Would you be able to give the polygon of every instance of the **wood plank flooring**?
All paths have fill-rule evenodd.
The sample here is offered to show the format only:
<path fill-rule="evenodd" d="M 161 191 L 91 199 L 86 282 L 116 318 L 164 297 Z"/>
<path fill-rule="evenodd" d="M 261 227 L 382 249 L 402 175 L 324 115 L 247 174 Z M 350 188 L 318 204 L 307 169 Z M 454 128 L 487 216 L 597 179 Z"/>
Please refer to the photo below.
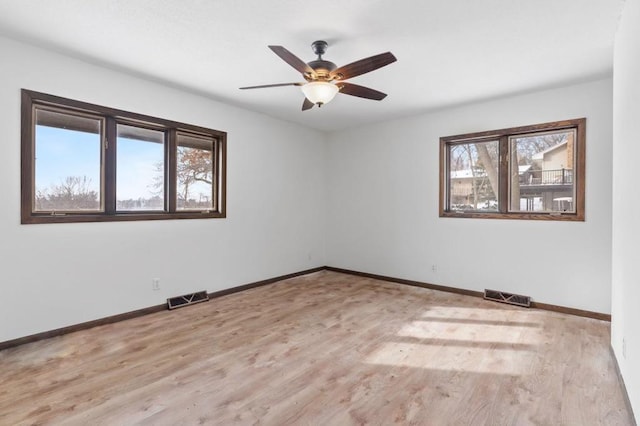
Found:
<path fill-rule="evenodd" d="M 205 303 L 107 325 L 17 347 L 0 352 L 0 424 L 121 425 L 233 425 L 628 425 L 634 423 L 626 408 L 609 348 L 609 323 L 545 311 L 514 307 L 476 298 L 324 271 L 219 298 Z"/>

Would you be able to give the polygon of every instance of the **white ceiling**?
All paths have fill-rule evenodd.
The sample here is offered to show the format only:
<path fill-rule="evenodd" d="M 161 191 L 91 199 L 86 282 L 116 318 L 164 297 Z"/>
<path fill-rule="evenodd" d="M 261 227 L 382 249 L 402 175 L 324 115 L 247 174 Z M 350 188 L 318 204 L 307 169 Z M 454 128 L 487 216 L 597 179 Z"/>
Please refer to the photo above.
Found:
<path fill-rule="evenodd" d="M 449 106 L 597 78 L 611 73 L 614 35 L 624 0 L 326 0 L 320 1 L 266 0 L 1 0 L 0 5 L 0 34 L 56 50 L 75 57 L 163 82 L 221 101 L 322 130 L 336 130 Z M 324 58 L 340 66 L 371 55 L 391 51 L 398 58 L 398 62 L 348 81 L 385 92 L 389 96 L 380 102 L 341 95 L 323 108 L 300 112 L 303 96 L 297 86 L 241 91 L 240 86 L 303 81 L 298 73 L 268 49 L 267 45 L 282 45 L 306 62 L 315 59 L 310 44 L 319 38 L 330 43 Z"/>

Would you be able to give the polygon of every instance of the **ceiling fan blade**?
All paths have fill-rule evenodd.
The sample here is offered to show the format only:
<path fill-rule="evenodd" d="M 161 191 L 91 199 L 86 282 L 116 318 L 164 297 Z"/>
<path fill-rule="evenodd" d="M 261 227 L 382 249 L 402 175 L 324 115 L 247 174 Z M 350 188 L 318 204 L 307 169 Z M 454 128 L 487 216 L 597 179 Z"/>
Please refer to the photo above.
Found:
<path fill-rule="evenodd" d="M 362 59 L 338 68 L 330 73 L 331 77 L 336 80 L 344 80 L 370 72 L 394 62 L 398 59 L 390 52 L 380 54 Z"/>
<path fill-rule="evenodd" d="M 314 104 L 305 97 L 304 100 L 302 107 L 302 111 L 303 111 L 311 109 L 314 105 Z"/>
<path fill-rule="evenodd" d="M 342 82 L 337 84 L 340 88 L 340 93 L 363 98 L 375 100 L 379 101 L 385 98 L 387 94 L 370 88 L 345 82 Z"/>
<path fill-rule="evenodd" d="M 267 88 L 273 87 L 290 86 L 301 86 L 305 84 L 306 83 L 280 83 L 278 84 L 272 84 L 264 85 L 252 86 L 242 87 L 239 89 L 248 89 Z"/>
<path fill-rule="evenodd" d="M 302 74 L 308 74 L 311 76 L 315 76 L 315 71 L 299 58 L 285 48 L 281 46 L 275 46 L 269 45 L 268 47 L 282 59 L 286 62 L 291 66 Z"/>

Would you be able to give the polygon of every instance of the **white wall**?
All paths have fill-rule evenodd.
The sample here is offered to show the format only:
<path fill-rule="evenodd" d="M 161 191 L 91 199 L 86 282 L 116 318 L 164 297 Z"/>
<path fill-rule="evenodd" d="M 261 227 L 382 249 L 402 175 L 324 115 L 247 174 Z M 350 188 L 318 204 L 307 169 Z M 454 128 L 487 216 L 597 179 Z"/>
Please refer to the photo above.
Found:
<path fill-rule="evenodd" d="M 213 291 L 326 264 L 333 266 L 475 290 L 492 288 L 530 295 L 537 301 L 610 313 L 611 253 L 611 173 L 612 83 L 610 79 L 440 111 L 328 135 L 232 107 L 188 93 L 0 37 L 3 64 L 0 68 L 0 180 L 0 265 L 0 341 L 11 339 L 161 303 L 169 296 L 200 289 Z M 20 225 L 20 87 L 229 132 L 228 219 L 74 224 Z M 587 116 L 587 172 L 586 223 L 454 219 L 438 218 L 438 137 L 448 135 L 543 122 Z M 161 292 L 151 291 L 151 278 L 161 278 Z"/>
<path fill-rule="evenodd" d="M 636 417 L 640 415 L 640 310 L 638 306 L 640 299 L 640 269 L 639 258 L 640 226 L 638 216 L 640 209 L 640 200 L 637 179 L 640 154 L 640 134 L 636 126 L 640 117 L 640 82 L 637 78 L 640 74 L 640 0 L 627 0 L 624 9 L 616 37 L 614 60 L 614 96 L 613 195 L 612 291 L 612 343 Z M 622 350 L 624 338 L 626 350 Z"/>
<path fill-rule="evenodd" d="M 332 134 L 328 140 L 327 263 L 331 266 L 479 291 L 488 288 L 530 295 L 537 301 L 605 313 L 610 313 L 611 236 L 612 80 L 604 80 L 460 107 Z M 438 218 L 439 137 L 444 136 L 546 122 L 581 117 L 587 117 L 586 222 L 563 222 Z M 432 265 L 437 265 L 437 272 L 432 272 Z"/>
<path fill-rule="evenodd" d="M 167 297 L 204 289 L 214 291 L 319 266 L 326 264 L 324 242 L 325 134 L 235 108 L 171 88 L 0 37 L 0 146 L 0 301 L 0 342 L 11 339 L 162 303 Z M 228 219 L 29 225 L 20 225 L 20 88 L 29 89 L 111 107 L 221 130 L 228 131 Z M 161 291 L 151 291 L 151 279 L 160 278 Z"/>

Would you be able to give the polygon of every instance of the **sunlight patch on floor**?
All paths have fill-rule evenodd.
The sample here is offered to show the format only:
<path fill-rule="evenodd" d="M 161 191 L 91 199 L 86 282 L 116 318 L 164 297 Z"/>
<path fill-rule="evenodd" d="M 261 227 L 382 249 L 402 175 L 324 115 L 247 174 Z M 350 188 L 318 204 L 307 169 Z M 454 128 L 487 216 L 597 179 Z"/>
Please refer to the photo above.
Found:
<path fill-rule="evenodd" d="M 456 341 L 475 342 L 498 342 L 502 344 L 520 343 L 527 344 L 537 341 L 528 328 L 516 326 L 485 324 L 481 323 L 473 324 L 448 323 L 445 321 L 415 321 L 406 324 L 398 331 L 397 336 L 410 337 L 420 339 L 444 339 Z"/>
<path fill-rule="evenodd" d="M 402 325 L 393 341 L 384 343 L 366 359 L 367 363 L 438 370 L 507 375 L 522 375 L 530 371 L 532 361 L 537 349 L 544 339 L 542 324 L 531 317 L 530 311 L 517 311 L 495 307 L 482 308 L 451 306 L 432 306 L 417 318 Z"/>
<path fill-rule="evenodd" d="M 531 311 L 525 310 L 527 308 L 520 308 L 524 311 L 516 311 L 507 309 L 493 308 L 461 307 L 455 306 L 432 306 L 422 315 L 424 316 L 446 318 L 484 319 L 491 320 L 502 320 L 508 318 L 517 322 L 519 317 L 521 316 L 523 321 L 526 321 L 526 316 L 530 315 Z M 486 302 L 491 306 L 492 302 Z"/>
<path fill-rule="evenodd" d="M 452 371 L 506 375 L 524 375 L 529 371 L 534 356 L 533 352 L 514 349 L 483 348 L 463 347 L 456 345 L 432 345 L 416 343 L 388 342 L 372 353 L 364 362 L 371 364 L 408 367 L 435 370 Z"/>

